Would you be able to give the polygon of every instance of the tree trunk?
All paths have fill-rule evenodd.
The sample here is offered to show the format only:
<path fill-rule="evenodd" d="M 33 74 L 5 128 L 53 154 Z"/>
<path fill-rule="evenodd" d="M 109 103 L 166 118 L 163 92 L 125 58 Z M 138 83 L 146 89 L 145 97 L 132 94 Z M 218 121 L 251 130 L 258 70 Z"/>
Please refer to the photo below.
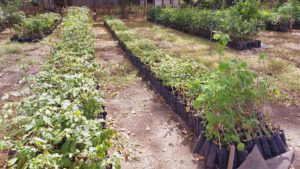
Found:
<path fill-rule="evenodd" d="M 125 0 L 121 0 L 121 17 L 124 19 L 126 16 L 125 11 L 126 5 Z"/>
<path fill-rule="evenodd" d="M 111 14 L 111 0 L 108 0 L 108 14 Z"/>
<path fill-rule="evenodd" d="M 202 1 L 203 0 L 199 0 L 194 4 L 200 9 L 201 9 Z"/>
<path fill-rule="evenodd" d="M 93 8 L 94 14 L 94 21 L 96 21 L 96 0 L 94 0 Z"/>
<path fill-rule="evenodd" d="M 129 14 L 131 11 L 131 3 L 130 0 L 128 6 L 129 6 L 128 9 Z"/>

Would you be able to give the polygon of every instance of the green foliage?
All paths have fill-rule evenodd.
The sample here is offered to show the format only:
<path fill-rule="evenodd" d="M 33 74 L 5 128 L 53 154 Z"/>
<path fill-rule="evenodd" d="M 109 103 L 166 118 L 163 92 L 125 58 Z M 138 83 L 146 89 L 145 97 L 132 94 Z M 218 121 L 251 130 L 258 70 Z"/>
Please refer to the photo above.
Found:
<path fill-rule="evenodd" d="M 261 13 L 262 16 L 266 24 L 266 25 L 270 25 L 276 28 L 281 29 L 279 28 L 289 27 L 294 23 L 299 24 L 300 22 L 300 2 L 299 2 L 296 0 L 289 0 L 289 1 L 278 8 L 277 8 L 270 10 L 262 10 Z"/>
<path fill-rule="evenodd" d="M 242 20 L 244 20 L 248 21 L 259 17 L 259 9 L 260 1 L 254 0 L 239 0 L 241 1 L 237 1 L 234 6 L 231 7 L 230 10 L 231 11 L 235 14 L 233 15 L 238 15 L 240 16 Z"/>
<path fill-rule="evenodd" d="M 208 139 L 217 140 L 224 144 L 229 143 L 238 143 L 238 149 L 243 149 L 243 145 L 242 141 L 256 137 L 259 131 L 264 130 L 265 123 L 258 119 L 257 107 L 262 99 L 267 93 L 265 83 L 259 80 L 258 86 L 254 83 L 256 75 L 248 69 L 246 63 L 237 60 L 231 61 L 224 61 L 220 63 L 217 70 L 209 71 L 201 64 L 192 60 L 184 60 L 170 56 L 153 44 L 139 36 L 128 28 L 122 21 L 112 18 L 106 18 L 105 21 L 116 33 L 120 39 L 138 58 L 142 62 L 147 65 L 157 78 L 161 80 L 164 85 L 170 88 L 180 96 L 187 104 L 187 110 L 200 115 L 204 120 L 206 127 L 206 135 Z M 219 40 L 221 47 L 220 52 L 222 52 L 228 41 L 228 35 L 220 34 L 216 34 L 215 38 Z"/>
<path fill-rule="evenodd" d="M 229 142 L 229 143 L 236 142 L 240 143 L 242 138 L 247 140 L 255 137 L 260 128 L 258 127 L 259 121 L 257 117 L 257 104 L 260 98 L 267 94 L 264 83 L 260 83 L 259 88 L 263 90 L 257 90 L 257 87 L 254 82 L 255 78 L 255 74 L 248 70 L 246 63 L 235 61 L 222 61 L 217 70 L 211 73 L 210 75 L 201 87 L 202 88 L 202 92 L 194 102 L 194 106 L 199 109 L 200 107 L 203 112 L 205 112 L 204 118 L 207 123 L 206 128 L 206 135 L 208 139 L 218 138 L 222 141 Z"/>
<path fill-rule="evenodd" d="M 94 47 L 94 36 L 92 32 L 92 19 L 87 8 L 69 8 L 61 27 L 60 39 L 52 50 L 51 56 L 43 67 L 42 71 L 28 79 L 29 89 L 23 94 L 27 96 L 17 103 L 8 103 L 2 111 L 6 118 L 12 118 L 9 122 L 14 126 L 18 127 L 17 132 L 12 134 L 10 140 L 12 144 L 11 149 L 16 150 L 16 154 L 8 161 L 7 166 L 10 168 L 82 168 L 103 169 L 112 164 L 113 168 L 120 168 L 119 162 L 107 154 L 108 151 L 112 146 L 111 138 L 115 135 L 112 129 L 103 129 L 102 124 L 105 120 L 96 118 L 103 110 L 102 106 L 103 102 L 98 90 L 95 89 L 94 72 L 100 67 L 93 62 L 95 52 Z M 11 114 L 15 112 L 17 116 Z"/>
<path fill-rule="evenodd" d="M 163 8 L 157 7 L 159 8 L 153 8 L 149 10 L 148 11 L 148 17 L 151 18 L 155 19 L 164 23 L 174 23 L 180 26 L 185 26 L 190 28 L 191 29 L 200 29 L 198 28 L 206 29 L 210 29 L 211 25 L 214 28 L 218 27 L 218 23 L 221 19 L 222 14 L 208 10 L 200 10 L 200 11 L 196 8 L 173 8 L 169 7 Z"/>
<path fill-rule="evenodd" d="M 55 13 L 48 13 L 44 14 L 41 14 L 27 18 L 22 19 L 22 21 L 18 24 L 14 25 L 14 29 L 16 33 L 19 37 L 31 37 L 42 36 L 52 29 L 55 24 L 57 23 L 60 18 L 60 15 Z"/>
<path fill-rule="evenodd" d="M 5 18 L 4 13 L 0 5 L 0 31 L 3 30 L 4 30 L 5 26 Z"/>
<path fill-rule="evenodd" d="M 0 3 L 0 8 L 2 8 L 3 12 L 3 18 L 2 23 L 4 26 L 5 27 L 10 27 L 14 25 L 15 24 L 19 23 L 24 17 L 24 13 L 20 10 L 21 4 L 22 3 L 21 0 L 8 0 L 10 1 L 5 1 L 5 3 L 3 4 Z"/>
<path fill-rule="evenodd" d="M 289 0 L 289 1 L 280 7 L 278 9 L 278 13 L 282 15 L 292 16 L 294 18 L 295 22 L 300 23 L 300 2 L 296 0 Z"/>
<path fill-rule="evenodd" d="M 192 31 L 196 31 L 200 29 L 204 29 L 208 30 L 212 29 L 215 31 L 219 31 L 228 34 L 233 38 L 247 38 L 251 36 L 256 35 L 261 29 L 264 26 L 258 11 L 259 6 L 259 2 L 255 0 L 250 1 L 252 2 L 245 1 L 245 2 L 242 1 L 237 3 L 232 7 L 230 9 L 213 11 L 214 10 L 200 10 L 196 8 L 173 8 L 169 7 L 163 8 L 153 8 L 148 11 L 148 17 L 167 24 L 175 24 L 181 27 L 185 27 Z"/>
<path fill-rule="evenodd" d="M 276 27 L 280 27 L 282 25 L 290 25 L 290 24 L 292 20 L 292 16 L 288 14 L 280 13 L 273 11 L 267 10 L 264 10 L 260 11 L 262 17 L 266 25 L 271 25 Z"/>
<path fill-rule="evenodd" d="M 219 56 L 223 56 L 224 55 L 224 51 L 229 41 L 229 36 L 225 34 L 219 33 L 215 34 L 214 33 L 213 39 L 217 40 L 219 42 L 218 45 L 217 52 Z"/>
<path fill-rule="evenodd" d="M 243 151 L 245 147 L 245 146 L 243 143 L 239 143 L 237 146 L 237 148 L 239 151 Z"/>
<path fill-rule="evenodd" d="M 217 9 L 224 8 L 225 6 L 225 4 L 227 0 L 202 0 L 201 5 L 202 8 L 209 9 Z"/>
<path fill-rule="evenodd" d="M 228 18 L 223 22 L 225 33 L 232 35 L 238 38 L 243 38 L 256 35 L 263 27 L 263 20 L 262 20 L 260 15 L 259 10 L 260 1 L 256 0 L 241 0 L 243 1 L 238 1 L 235 5 L 230 8 L 229 11 Z"/>

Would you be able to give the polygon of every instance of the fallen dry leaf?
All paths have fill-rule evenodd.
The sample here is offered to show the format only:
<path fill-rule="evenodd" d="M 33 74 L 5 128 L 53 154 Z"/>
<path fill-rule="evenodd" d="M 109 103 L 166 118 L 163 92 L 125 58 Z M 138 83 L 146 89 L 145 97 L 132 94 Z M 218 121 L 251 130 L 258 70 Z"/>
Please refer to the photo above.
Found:
<path fill-rule="evenodd" d="M 145 131 L 150 131 L 150 127 L 147 125 L 145 129 L 147 130 Z"/>

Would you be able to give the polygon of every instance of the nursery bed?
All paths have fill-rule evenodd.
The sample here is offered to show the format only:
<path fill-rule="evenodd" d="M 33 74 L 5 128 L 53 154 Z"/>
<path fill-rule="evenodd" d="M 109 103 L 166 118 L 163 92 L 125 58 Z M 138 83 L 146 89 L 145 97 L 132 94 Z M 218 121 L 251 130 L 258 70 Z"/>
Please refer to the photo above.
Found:
<path fill-rule="evenodd" d="M 300 22 L 296 22 L 293 26 L 293 29 L 297 29 L 300 30 Z"/>
<path fill-rule="evenodd" d="M 160 80 L 155 77 L 145 64 L 142 63 L 126 46 L 118 37 L 114 31 L 105 23 L 109 31 L 116 40 L 118 40 L 119 45 L 126 54 L 129 59 L 138 69 L 145 78 L 149 80 L 152 86 L 157 92 L 161 94 L 167 104 L 184 120 L 191 131 L 195 133 L 199 137 L 195 144 L 194 151 L 204 156 L 207 167 L 212 168 L 218 166 L 222 169 L 227 167 L 229 156 L 229 151 L 227 147 L 225 147 L 218 149 L 218 145 L 209 141 L 205 140 L 204 135 L 204 128 L 202 123 L 202 119 L 198 116 L 192 113 L 185 110 L 186 104 L 183 99 L 177 96 L 177 94 L 172 92 L 169 88 L 163 85 Z M 235 154 L 236 154 L 234 162 L 234 168 L 237 168 L 246 158 L 249 153 L 252 149 L 255 143 L 261 152 L 265 159 L 271 158 L 281 154 L 287 151 L 287 145 L 284 133 L 281 130 L 278 134 L 273 134 L 270 138 L 264 137 L 254 139 L 249 141 L 245 143 L 245 149 L 241 152 L 236 150 Z"/>
<path fill-rule="evenodd" d="M 35 43 L 38 42 L 42 39 L 46 37 L 51 34 L 52 34 L 52 33 L 62 21 L 62 19 L 58 20 L 56 22 L 49 31 L 45 32 L 44 35 L 37 35 L 33 37 L 28 37 L 26 36 L 20 37 L 17 35 L 16 34 L 12 36 L 10 40 L 12 41 L 23 42 L 31 42 Z"/>
<path fill-rule="evenodd" d="M 105 103 L 108 114 L 109 124 L 113 123 L 112 127 L 114 127 L 120 137 L 122 148 L 120 152 L 126 158 L 121 160 L 122 169 L 143 168 L 147 169 L 156 168 L 188 168 L 190 169 L 203 168 L 201 161 L 195 162 L 197 160 L 191 153 L 195 137 L 188 130 L 180 119 L 163 100 L 161 96 L 149 88 L 148 83 L 139 76 L 137 69 L 133 66 L 117 43 L 112 37 L 103 24 L 96 22 L 94 31 L 97 36 L 95 43 L 96 53 L 95 62 L 101 64 L 105 73 L 98 77 L 102 94 L 105 99 Z"/>
<path fill-rule="evenodd" d="M 253 71 L 261 70 L 261 65 L 259 65 L 258 60 L 259 53 L 265 53 L 266 55 L 265 63 L 266 65 L 264 74 L 266 74 L 270 83 L 276 87 L 281 93 L 276 97 L 271 97 L 272 101 L 272 104 L 264 106 L 263 107 L 262 111 L 271 114 L 271 119 L 283 129 L 287 138 L 288 145 L 296 149 L 293 165 L 296 168 L 300 167 L 299 155 L 300 155 L 299 147 L 300 143 L 298 138 L 299 132 L 297 129 L 300 125 L 299 117 L 300 107 L 300 96 L 299 89 L 300 83 L 299 54 L 299 46 L 300 34 L 299 30 L 293 30 L 293 33 L 286 33 L 270 31 L 261 32 L 258 36 L 264 43 L 262 48 L 248 51 L 238 51 L 228 48 L 225 50 L 223 58 L 232 59 L 237 58 L 245 61 Z M 156 25 L 146 21 L 144 18 L 131 18 L 124 20 L 128 26 L 140 36 L 145 38 L 170 55 L 176 58 L 191 60 L 195 60 L 203 64 L 210 69 L 214 69 L 215 63 L 218 63 L 218 57 L 216 53 L 216 46 L 212 45 L 210 51 L 210 42 L 204 38 L 200 38 L 168 28 Z"/>
<path fill-rule="evenodd" d="M 119 164 L 116 157 L 114 157 L 108 153 L 112 146 L 111 140 L 115 133 L 111 128 L 107 128 L 105 119 L 107 115 L 102 98 L 99 92 L 99 87 L 94 78 L 94 71 L 100 66 L 93 63 L 94 55 L 94 41 L 92 29 L 92 19 L 88 9 L 82 8 L 69 8 L 66 16 L 63 21 L 64 23 L 59 35 L 60 39 L 51 47 L 51 54 L 45 62 L 40 73 L 25 80 L 29 84 L 24 92 L 19 93 L 22 103 L 17 105 L 17 102 L 7 102 L 1 109 L 7 120 L 0 123 L 7 127 L 5 142 L 9 145 L 4 145 L 1 139 L 1 149 L 11 150 L 8 153 L 9 159 L 4 167 L 21 168 L 52 168 L 92 168 L 101 166 L 108 169 L 116 168 Z M 44 142 L 48 144 L 46 149 L 35 148 L 36 144 L 29 143 L 25 140 L 35 140 L 35 138 L 41 138 L 51 131 L 57 131 L 51 134 L 57 142 L 53 142 L 49 140 Z M 35 120 L 41 117 L 45 120 L 37 125 L 40 130 L 51 127 L 51 130 L 44 130 L 43 134 L 32 132 L 28 135 L 25 133 L 36 128 L 33 126 L 27 130 L 23 128 L 29 123 L 36 125 Z M 46 114 L 42 114 L 42 106 L 50 106 Z M 11 106 L 18 110 L 13 113 L 9 114 Z M 30 152 L 30 156 L 23 157 L 23 151 Z M 60 97 L 54 105 L 50 99 Z M 20 122 L 17 116 L 22 116 L 27 119 Z M 43 97 L 43 104 L 34 104 L 35 101 L 42 103 L 39 97 Z M 22 111 L 28 104 L 31 110 Z M 60 106 L 67 102 L 68 106 Z M 68 163 L 61 162 L 64 158 Z M 67 93 L 71 91 L 77 91 L 71 94 Z M 13 133 L 20 133 L 21 137 Z M 50 105 L 57 108 L 51 109 Z M 57 53 L 63 53 L 66 55 L 60 55 Z M 52 139 L 47 137 L 42 139 Z M 43 158 L 43 162 L 38 160 Z M 79 164 L 77 159 L 81 159 Z M 68 134 L 64 133 L 68 130 Z"/>
<path fill-rule="evenodd" d="M 164 23 L 157 21 L 154 20 L 150 18 L 148 18 L 146 19 L 150 22 L 174 29 L 193 35 L 204 38 L 208 39 L 212 38 L 214 33 L 212 33 L 208 30 L 204 29 L 200 29 L 197 31 L 191 31 L 189 28 L 182 25 L 178 25 L 171 23 Z M 239 50 L 248 50 L 254 48 L 260 48 L 261 46 L 261 41 L 259 40 L 242 40 L 244 41 L 230 40 L 228 46 L 229 46 L 234 49 Z"/>
<path fill-rule="evenodd" d="M 266 30 L 280 32 L 288 32 L 292 31 L 292 30 L 289 23 L 287 24 L 274 25 L 269 23 L 267 23 L 266 26 Z"/>
<path fill-rule="evenodd" d="M 31 44 L 24 43 L 20 44 L 17 42 L 13 42 L 8 38 L 13 34 L 7 30 L 7 31 L 0 33 L 1 40 L 0 45 L 0 63 L 1 61 L 0 70 L 0 110 L 4 103 L 14 100 L 18 100 L 22 99 L 16 94 L 27 84 L 23 82 L 23 78 L 25 78 L 30 75 L 36 74 L 40 69 L 41 64 L 43 63 L 45 58 L 49 55 L 51 43 L 49 42 L 58 40 L 56 31 L 52 34 L 38 43 L 29 43 Z M 8 157 L 8 151 L 3 151 L 5 152 L 0 152 L 0 168 L 4 168 L 4 165 Z M 7 128 L 3 128 L 6 126 L 0 126 L 0 137 L 7 136 Z M 1 100 L 1 98 L 10 93 L 10 97 L 6 100 Z M 4 118 L 1 114 L 0 118 Z M 14 97 L 13 93 L 16 93 Z"/>
<path fill-rule="evenodd" d="M 226 59 L 234 59 L 236 58 L 241 59 L 246 62 L 253 71 L 262 70 L 262 64 L 259 65 L 258 58 L 260 53 L 266 53 L 265 62 L 265 66 L 263 74 L 268 76 L 271 83 L 272 84 L 277 87 L 281 94 L 277 97 L 272 98 L 277 103 L 284 103 L 300 105 L 300 80 L 300 72 L 299 65 L 300 67 L 299 48 L 299 40 L 300 35 L 298 30 L 295 30 L 291 33 L 285 33 L 269 31 L 266 31 L 259 34 L 259 39 L 262 39 L 264 43 L 263 48 L 245 51 L 238 51 L 228 48 L 225 50 L 223 58 Z M 145 38 L 172 56 L 188 60 L 195 60 L 200 63 L 213 70 L 215 64 L 218 63 L 218 57 L 216 52 L 216 45 L 205 39 L 194 36 L 172 29 L 150 23 L 141 18 L 130 18 L 125 21 L 130 28 L 135 31 L 141 36 Z"/>

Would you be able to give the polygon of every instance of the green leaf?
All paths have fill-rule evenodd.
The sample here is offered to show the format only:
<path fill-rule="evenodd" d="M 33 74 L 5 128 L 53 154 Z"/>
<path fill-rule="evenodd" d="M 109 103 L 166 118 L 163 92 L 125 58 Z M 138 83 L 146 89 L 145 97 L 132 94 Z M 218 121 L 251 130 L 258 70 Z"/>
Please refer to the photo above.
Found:
<path fill-rule="evenodd" d="M 222 72 L 223 72 L 229 69 L 230 65 L 229 67 L 229 63 L 223 62 L 221 62 L 219 66 L 219 70 Z"/>
<path fill-rule="evenodd" d="M 18 160 L 18 159 L 19 158 L 15 157 L 13 158 L 9 160 L 8 159 L 7 166 L 10 167 L 15 164 Z"/>
<path fill-rule="evenodd" d="M 30 124 L 25 125 L 25 131 L 28 131 L 35 127 L 36 124 L 35 119 L 33 119 Z"/>
<path fill-rule="evenodd" d="M 69 149 L 71 142 L 70 140 L 66 140 L 61 149 L 63 154 L 67 154 L 69 151 Z"/>
<path fill-rule="evenodd" d="M 244 143 L 240 143 L 237 145 L 237 149 L 240 151 L 243 151 L 245 147 Z"/>
<path fill-rule="evenodd" d="M 202 103 L 204 99 L 203 97 L 199 96 L 199 98 L 198 96 L 196 100 L 194 100 L 193 105 L 196 109 L 199 109 L 200 108 Z"/>
<path fill-rule="evenodd" d="M 47 123 L 49 126 L 53 126 L 52 125 L 51 119 L 46 116 L 43 116 L 43 119 L 46 125 Z"/>
<path fill-rule="evenodd" d="M 64 157 L 61 159 L 61 163 L 62 167 L 68 168 L 71 167 L 72 163 L 71 160 L 70 160 L 66 157 Z"/>
<path fill-rule="evenodd" d="M 213 35 L 213 39 L 218 40 L 221 38 L 221 34 L 217 33 Z"/>
<path fill-rule="evenodd" d="M 266 56 L 265 53 L 259 53 L 259 58 L 260 60 L 264 60 Z"/>
<path fill-rule="evenodd" d="M 36 137 L 38 138 L 33 139 L 35 140 L 34 144 L 38 145 L 42 145 L 47 143 L 47 141 L 43 139 Z"/>
<path fill-rule="evenodd" d="M 222 56 L 223 54 L 223 49 L 220 47 L 218 47 L 217 50 L 217 54 Z"/>

